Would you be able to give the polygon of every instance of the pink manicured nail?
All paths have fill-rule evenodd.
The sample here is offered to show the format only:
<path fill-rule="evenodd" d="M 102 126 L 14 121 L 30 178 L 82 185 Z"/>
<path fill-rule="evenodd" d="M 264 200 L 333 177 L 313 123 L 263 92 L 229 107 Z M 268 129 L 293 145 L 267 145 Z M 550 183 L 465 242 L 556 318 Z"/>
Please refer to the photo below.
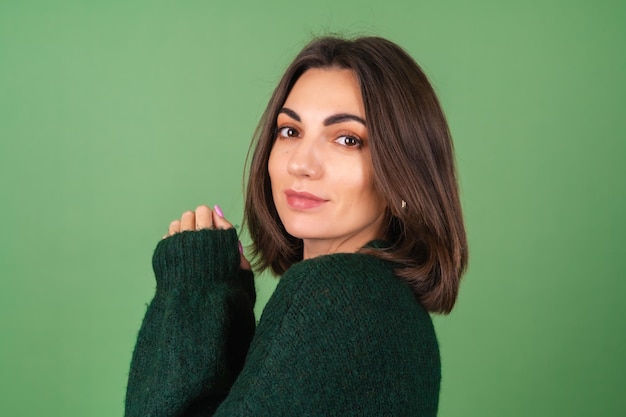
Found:
<path fill-rule="evenodd" d="M 215 205 L 214 208 L 215 212 L 217 213 L 219 217 L 224 218 L 224 215 L 222 210 L 219 205 Z"/>
<path fill-rule="evenodd" d="M 238 241 L 238 246 L 240 254 L 243 254 L 243 247 L 241 241 Z"/>

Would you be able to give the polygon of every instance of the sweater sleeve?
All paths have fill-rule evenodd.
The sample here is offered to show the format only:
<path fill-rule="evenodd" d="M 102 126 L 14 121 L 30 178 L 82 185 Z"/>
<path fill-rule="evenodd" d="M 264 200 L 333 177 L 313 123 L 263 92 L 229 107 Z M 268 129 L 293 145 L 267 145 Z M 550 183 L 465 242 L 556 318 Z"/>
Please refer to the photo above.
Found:
<path fill-rule="evenodd" d="M 214 417 L 253 416 L 436 416 L 440 379 L 439 351 L 430 316 L 419 304 L 406 284 L 394 276 L 390 265 L 371 256 L 359 254 L 338 254 L 301 262 L 291 267 L 283 277 L 263 313 L 243 369 L 228 396 L 217 410 Z"/>
<path fill-rule="evenodd" d="M 157 283 L 155 296 L 148 307 L 139 333 L 132 359 L 127 388 L 125 410 L 125 417 L 146 416 L 210 416 L 227 394 L 242 368 L 255 328 L 253 309 L 255 296 L 252 272 L 240 270 L 236 231 L 230 230 L 204 230 L 179 233 L 163 240 L 158 244 L 153 257 L 153 266 Z"/>

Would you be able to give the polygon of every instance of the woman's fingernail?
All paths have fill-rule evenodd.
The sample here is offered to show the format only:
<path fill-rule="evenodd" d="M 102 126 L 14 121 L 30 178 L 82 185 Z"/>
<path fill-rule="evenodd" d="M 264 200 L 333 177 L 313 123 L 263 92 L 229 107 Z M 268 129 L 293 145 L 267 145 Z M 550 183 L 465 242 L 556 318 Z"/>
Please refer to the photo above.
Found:
<path fill-rule="evenodd" d="M 238 241 L 238 246 L 240 254 L 243 254 L 243 247 L 241 241 Z"/>
<path fill-rule="evenodd" d="M 224 218 L 224 215 L 222 210 L 219 205 L 215 205 L 214 208 L 215 212 L 217 213 L 219 217 Z"/>

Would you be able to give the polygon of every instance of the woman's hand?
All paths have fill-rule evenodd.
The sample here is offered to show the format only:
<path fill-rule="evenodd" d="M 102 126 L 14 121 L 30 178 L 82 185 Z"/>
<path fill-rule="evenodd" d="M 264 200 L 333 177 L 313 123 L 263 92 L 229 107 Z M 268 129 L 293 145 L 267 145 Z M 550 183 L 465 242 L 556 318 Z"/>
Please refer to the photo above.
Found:
<path fill-rule="evenodd" d="M 220 207 L 217 205 L 212 209 L 205 205 L 197 207 L 195 211 L 185 211 L 179 220 L 177 219 L 171 222 L 168 229 L 168 233 L 163 237 L 166 238 L 182 231 L 191 231 L 205 229 L 229 229 L 233 227 L 231 223 L 226 220 Z M 243 249 L 240 241 L 239 244 L 239 249 L 241 256 L 240 268 L 250 270 L 251 266 L 243 254 Z"/>

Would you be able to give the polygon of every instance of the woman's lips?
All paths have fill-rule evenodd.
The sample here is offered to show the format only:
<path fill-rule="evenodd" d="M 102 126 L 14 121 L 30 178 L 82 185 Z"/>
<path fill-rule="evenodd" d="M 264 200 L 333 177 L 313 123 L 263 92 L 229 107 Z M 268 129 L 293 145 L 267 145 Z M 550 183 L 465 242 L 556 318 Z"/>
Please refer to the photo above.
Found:
<path fill-rule="evenodd" d="M 287 200 L 288 205 L 293 208 L 298 209 L 309 209 L 317 207 L 327 202 L 329 200 L 326 200 L 313 194 L 306 192 L 297 192 L 288 188 L 285 193 Z"/>

